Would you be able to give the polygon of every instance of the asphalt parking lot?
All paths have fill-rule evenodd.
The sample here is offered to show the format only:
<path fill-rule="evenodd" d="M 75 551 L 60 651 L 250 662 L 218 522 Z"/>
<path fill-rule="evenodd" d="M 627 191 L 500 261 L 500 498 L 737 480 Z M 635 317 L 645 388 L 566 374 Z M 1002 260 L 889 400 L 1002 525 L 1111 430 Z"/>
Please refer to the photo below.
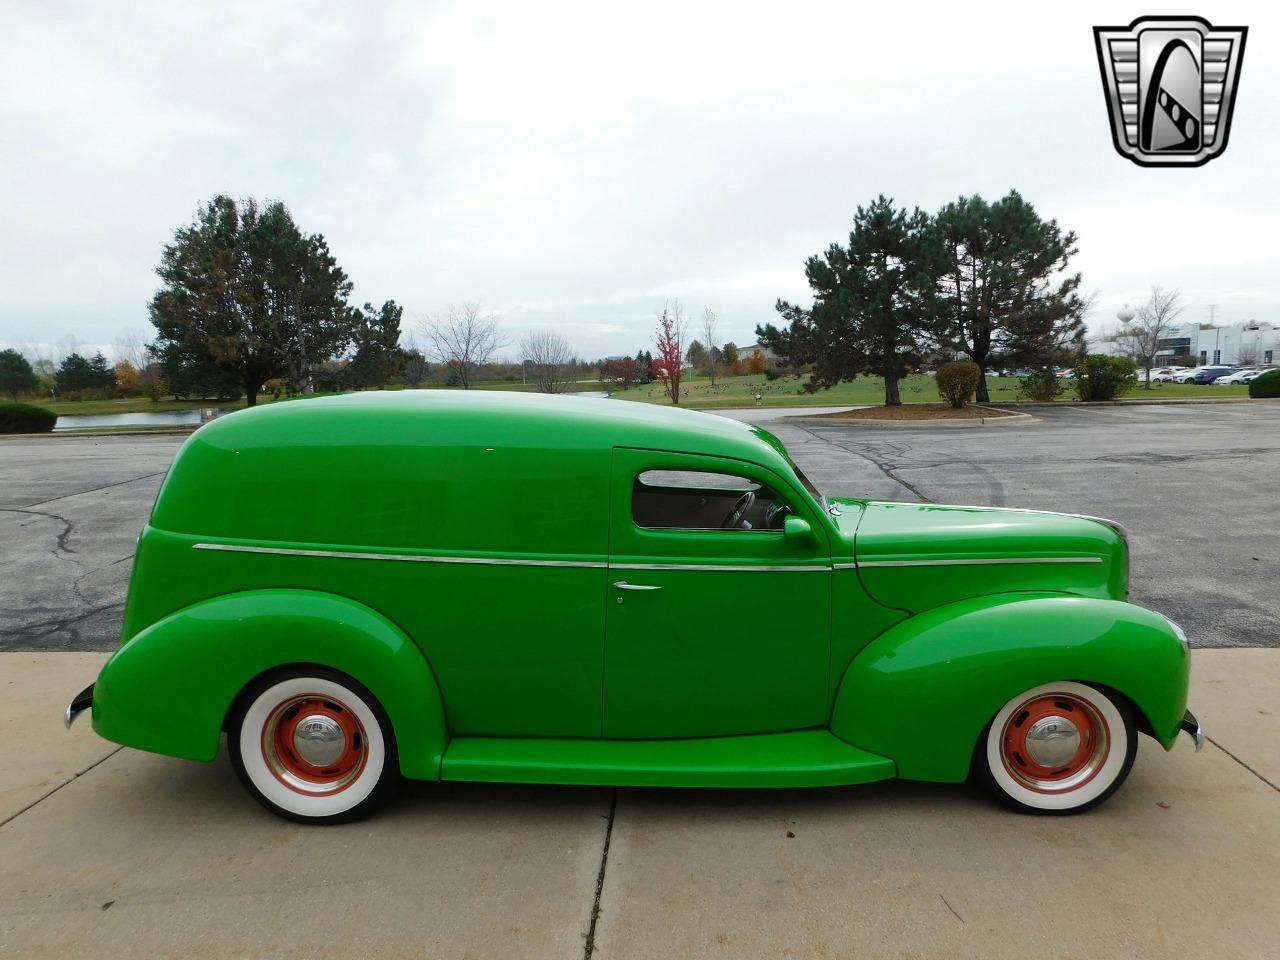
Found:
<path fill-rule="evenodd" d="M 881 499 L 1023 507 L 1098 515 L 1121 521 L 1132 534 L 1132 599 L 1180 621 L 1197 646 L 1280 646 L 1275 587 L 1280 581 L 1280 523 L 1276 497 L 1280 463 L 1280 404 L 1171 404 L 1167 405 L 1035 408 L 1039 423 L 962 429 L 860 427 L 788 420 L 795 410 L 744 410 L 729 415 L 761 422 L 780 436 L 815 484 L 831 494 Z M 181 436 L 120 436 L 0 440 L 0 642 L 0 650 L 110 650 L 116 646 L 134 542 Z"/>
<path fill-rule="evenodd" d="M 83 720 L 68 734 L 59 719 L 67 697 L 92 679 L 116 640 L 133 542 L 181 436 L 0 439 L 0 909 L 0 957 L 133 956 L 536 958 L 954 958 L 1272 958 L 1280 954 L 1280 750 L 1280 633 L 1273 597 L 1280 561 L 1273 505 L 1280 454 L 1280 404 L 1037 410 L 1039 423 L 962 429 L 866 428 L 778 419 L 774 410 L 733 414 L 768 422 L 816 484 L 833 494 L 1028 507 L 1105 515 L 1122 521 L 1133 535 L 1133 599 L 1181 620 L 1200 648 L 1194 656 L 1192 701 L 1212 740 L 1199 755 L 1185 738 L 1167 755 L 1145 738 L 1128 784 L 1097 812 L 1067 819 L 1007 814 L 970 788 L 899 783 L 825 790 L 693 791 L 411 784 L 397 803 L 372 821 L 336 828 L 305 828 L 272 818 L 244 794 L 225 759 L 198 765 L 118 748 L 97 738 Z"/>

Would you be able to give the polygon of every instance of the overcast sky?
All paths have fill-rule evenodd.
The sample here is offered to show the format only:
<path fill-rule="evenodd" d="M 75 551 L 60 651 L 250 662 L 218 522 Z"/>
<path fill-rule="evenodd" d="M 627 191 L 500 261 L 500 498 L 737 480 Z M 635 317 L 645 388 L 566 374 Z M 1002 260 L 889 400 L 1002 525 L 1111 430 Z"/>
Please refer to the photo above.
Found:
<path fill-rule="evenodd" d="M 1111 145 L 1091 26 L 1185 10 L 1094 4 L 728 3 L 434 3 L 324 5 L 296 3 L 8 3 L 0 68 L 0 342 L 110 344 L 128 330 L 150 337 L 146 311 L 161 246 L 214 193 L 283 199 L 305 231 L 323 233 L 355 284 L 356 302 L 396 299 L 406 307 L 406 328 L 453 301 L 479 299 L 501 317 L 513 340 L 530 327 L 557 326 L 585 357 L 630 352 L 651 341 L 655 314 L 673 297 L 696 317 L 708 306 L 719 314 L 725 339 L 752 343 L 755 324 L 773 319 L 776 298 L 805 298 L 804 259 L 847 235 L 853 209 L 881 192 L 931 211 L 963 192 L 995 198 L 1013 188 L 1079 236 L 1084 289 L 1100 294 L 1091 324 L 1104 325 L 1153 283 L 1183 289 L 1189 319 L 1262 319 L 1280 323 L 1280 135 L 1276 5 L 1200 3 L 1193 12 L 1217 24 L 1250 26 L 1229 148 L 1201 169 L 1143 169 L 1118 156 Z"/>

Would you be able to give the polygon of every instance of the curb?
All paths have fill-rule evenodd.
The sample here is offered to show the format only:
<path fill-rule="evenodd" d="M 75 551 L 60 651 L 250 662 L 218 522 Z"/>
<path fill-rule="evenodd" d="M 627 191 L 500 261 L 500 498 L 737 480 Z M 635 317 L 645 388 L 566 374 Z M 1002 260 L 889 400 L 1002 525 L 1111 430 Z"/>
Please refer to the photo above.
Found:
<path fill-rule="evenodd" d="M 1085 402 L 1076 400 L 1042 402 L 1034 401 L 1005 401 L 1009 407 L 1039 407 L 1050 408 L 1073 407 L 1131 406 L 1150 405 L 1204 405 L 1225 404 L 1270 403 L 1280 402 L 1280 398 L 1222 397 L 1207 397 L 1203 398 L 1143 398 Z"/>
<path fill-rule="evenodd" d="M 1021 425 L 1037 422 L 1041 422 L 1041 418 L 1025 413 L 1006 412 L 1007 416 L 960 419 L 912 419 L 894 420 L 859 418 L 836 416 L 786 416 L 777 418 L 782 422 L 820 425 L 845 424 L 859 426 L 896 428 L 933 427 L 955 428 L 978 427 L 989 425 Z M 1001 410 L 1004 408 L 988 407 L 993 410 Z"/>

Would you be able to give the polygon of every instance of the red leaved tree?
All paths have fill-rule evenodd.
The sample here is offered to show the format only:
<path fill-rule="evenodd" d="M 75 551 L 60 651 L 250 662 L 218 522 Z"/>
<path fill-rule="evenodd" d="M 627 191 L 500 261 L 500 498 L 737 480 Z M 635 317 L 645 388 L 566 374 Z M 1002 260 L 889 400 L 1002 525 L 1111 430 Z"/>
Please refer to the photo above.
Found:
<path fill-rule="evenodd" d="M 673 404 L 679 404 L 681 380 L 684 360 L 684 349 L 683 342 L 686 330 L 686 322 L 678 300 L 664 308 L 658 323 L 656 344 L 657 354 L 652 362 L 652 371 L 661 382 Z"/>

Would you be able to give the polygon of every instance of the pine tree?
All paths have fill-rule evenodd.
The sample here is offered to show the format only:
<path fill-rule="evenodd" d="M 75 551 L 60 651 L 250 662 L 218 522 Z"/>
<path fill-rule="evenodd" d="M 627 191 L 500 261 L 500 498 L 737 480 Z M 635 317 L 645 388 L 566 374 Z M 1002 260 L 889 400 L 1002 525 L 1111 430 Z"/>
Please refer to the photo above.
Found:
<path fill-rule="evenodd" d="M 1083 315 L 1088 305 L 1078 294 L 1082 275 L 1064 272 L 1077 249 L 1075 233 L 1062 231 L 1055 220 L 1044 221 L 1015 190 L 992 205 L 978 196 L 962 197 L 942 208 L 932 222 L 932 241 L 942 261 L 937 272 L 935 337 L 943 351 L 967 354 L 982 370 L 976 398 L 979 403 L 990 401 L 985 371 L 994 359 L 1004 366 L 1037 367 L 1066 363 L 1084 351 Z"/>
<path fill-rule="evenodd" d="M 858 207 L 847 248 L 833 243 L 823 255 L 809 258 L 805 272 L 815 299 L 808 309 L 779 300 L 776 308 L 789 325 L 782 331 L 771 324 L 756 328 L 760 343 L 772 349 L 785 364 L 814 366 L 806 390 L 815 391 L 869 372 L 884 377 L 885 405 L 900 405 L 899 381 L 917 368 L 927 343 L 933 283 L 934 252 L 929 246 L 929 218 L 921 210 L 896 209 L 892 200 L 881 195 L 867 207 Z"/>
<path fill-rule="evenodd" d="M 311 369 L 340 354 L 351 340 L 351 311 L 346 303 L 352 285 L 330 252 L 322 235 L 303 235 L 282 203 L 274 201 L 261 208 L 254 199 L 239 202 L 221 194 L 202 207 L 193 223 L 176 231 L 173 242 L 165 246 L 157 272 L 164 283 L 151 302 L 151 319 L 157 330 L 156 353 L 195 371 L 213 366 L 234 374 L 243 387 L 248 405 L 253 405 L 264 380 L 290 375 L 304 392 L 309 392 Z"/>

